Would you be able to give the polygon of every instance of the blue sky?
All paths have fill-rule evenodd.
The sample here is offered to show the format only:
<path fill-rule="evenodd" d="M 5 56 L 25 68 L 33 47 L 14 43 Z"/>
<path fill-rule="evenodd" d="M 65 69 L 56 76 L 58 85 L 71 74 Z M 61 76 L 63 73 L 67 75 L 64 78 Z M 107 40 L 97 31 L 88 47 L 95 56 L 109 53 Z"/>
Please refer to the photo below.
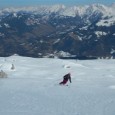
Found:
<path fill-rule="evenodd" d="M 71 5 L 69 6 L 74 5 L 83 5 L 87 4 L 88 6 L 88 4 L 99 3 L 109 5 L 113 3 L 115 3 L 115 0 L 0 0 L 0 6 L 1 8 L 6 7 L 13 7 L 11 6 L 15 7 L 19 6 L 17 7 L 24 6 L 30 6 L 45 5 L 60 4 Z"/>

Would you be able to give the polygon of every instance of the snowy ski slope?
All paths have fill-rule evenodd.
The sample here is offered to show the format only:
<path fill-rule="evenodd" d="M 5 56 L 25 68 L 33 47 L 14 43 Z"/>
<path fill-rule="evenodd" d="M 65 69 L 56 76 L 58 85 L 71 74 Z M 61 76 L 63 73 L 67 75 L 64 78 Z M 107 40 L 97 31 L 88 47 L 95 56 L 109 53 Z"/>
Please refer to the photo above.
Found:
<path fill-rule="evenodd" d="M 7 78 L 0 78 L 0 115 L 115 115 L 115 60 L 110 59 L 110 60 L 105 59 L 105 60 L 67 60 L 56 59 L 40 58 L 34 58 L 15 56 L 5 58 L 1 57 L 0 60 L 0 69 L 7 73 Z M 57 84 L 62 80 L 63 75 L 71 71 L 72 80 L 72 84 L 68 82 L 68 86 L 61 86 Z M 10 70 L 13 63 L 16 69 Z"/>

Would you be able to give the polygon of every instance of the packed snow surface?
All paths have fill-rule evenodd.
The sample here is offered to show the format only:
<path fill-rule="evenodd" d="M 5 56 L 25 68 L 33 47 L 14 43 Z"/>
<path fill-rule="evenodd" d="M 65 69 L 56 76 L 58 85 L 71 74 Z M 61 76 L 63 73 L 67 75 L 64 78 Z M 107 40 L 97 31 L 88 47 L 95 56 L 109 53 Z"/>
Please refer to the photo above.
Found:
<path fill-rule="evenodd" d="M 7 78 L 0 78 L 0 115 L 115 115 L 115 60 L 110 59 L 110 60 L 105 59 L 105 60 L 100 59 L 98 60 L 64 60 L 58 59 L 38 58 L 34 58 L 15 56 L 5 58 L 1 57 L 0 60 L 0 69 L 7 73 Z M 68 83 L 68 85 L 62 86 L 59 85 L 59 82 L 62 81 L 63 76 L 70 71 L 72 79 L 72 83 Z M 13 71 L 11 68 L 12 64 L 13 64 L 15 68 Z"/>

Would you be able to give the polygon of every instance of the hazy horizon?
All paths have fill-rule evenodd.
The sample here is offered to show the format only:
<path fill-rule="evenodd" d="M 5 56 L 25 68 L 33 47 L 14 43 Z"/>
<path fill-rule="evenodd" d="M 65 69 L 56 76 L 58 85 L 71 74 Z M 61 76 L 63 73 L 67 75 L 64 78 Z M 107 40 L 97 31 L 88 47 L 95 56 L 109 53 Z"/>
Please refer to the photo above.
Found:
<path fill-rule="evenodd" d="M 64 1 L 66 0 L 28 0 L 30 1 L 26 0 L 0 0 L 0 6 L 1 8 L 10 7 L 17 7 L 30 6 L 45 5 L 50 5 L 61 4 L 69 6 L 78 5 L 85 5 L 96 4 L 100 3 L 98 4 L 110 5 L 114 3 L 115 3 L 115 1 L 113 0 L 105 1 L 107 0 L 71 0 L 73 1 L 69 0 Z"/>

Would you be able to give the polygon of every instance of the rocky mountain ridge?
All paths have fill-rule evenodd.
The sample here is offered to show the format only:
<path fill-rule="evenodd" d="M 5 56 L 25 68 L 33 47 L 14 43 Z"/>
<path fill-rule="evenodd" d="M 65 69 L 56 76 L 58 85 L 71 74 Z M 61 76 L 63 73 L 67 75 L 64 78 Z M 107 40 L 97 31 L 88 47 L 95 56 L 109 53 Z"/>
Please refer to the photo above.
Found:
<path fill-rule="evenodd" d="M 54 56 L 63 57 L 62 52 L 66 52 L 63 54 L 70 54 L 65 56 L 67 56 L 72 57 L 70 56 L 81 57 L 107 57 L 112 58 L 110 57 L 115 57 L 115 15 L 114 11 L 115 5 L 114 3 L 112 6 L 106 6 L 99 4 L 92 4 L 94 5 L 86 6 L 79 6 L 67 7 L 63 5 L 46 6 L 18 8 L 8 8 L 0 10 L 0 47 L 1 53 L 0 51 L 0 56 L 8 56 L 14 54 L 19 54 L 19 55 L 35 57 Z"/>

